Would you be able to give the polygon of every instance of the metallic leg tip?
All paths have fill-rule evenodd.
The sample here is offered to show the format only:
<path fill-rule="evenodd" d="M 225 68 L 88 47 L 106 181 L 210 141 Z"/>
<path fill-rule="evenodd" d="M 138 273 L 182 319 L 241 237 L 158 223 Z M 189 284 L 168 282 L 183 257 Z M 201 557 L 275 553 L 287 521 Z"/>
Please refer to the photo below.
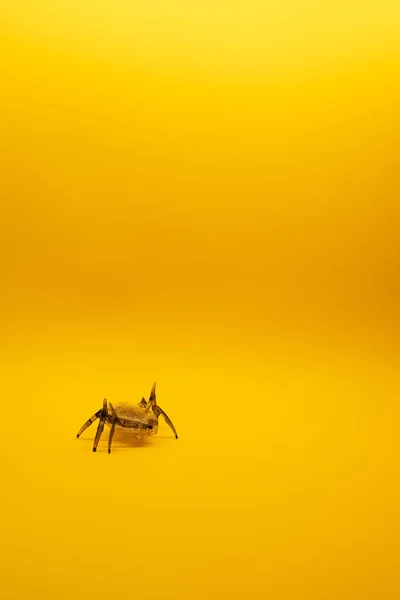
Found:
<path fill-rule="evenodd" d="M 95 448 L 93 448 L 93 452 L 96 452 L 97 449 Z"/>

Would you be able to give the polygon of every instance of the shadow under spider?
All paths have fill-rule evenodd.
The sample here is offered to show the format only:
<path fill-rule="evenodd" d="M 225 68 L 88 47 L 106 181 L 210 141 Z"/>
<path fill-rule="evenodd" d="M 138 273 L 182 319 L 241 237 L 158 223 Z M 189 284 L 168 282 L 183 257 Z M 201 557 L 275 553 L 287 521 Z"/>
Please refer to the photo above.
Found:
<path fill-rule="evenodd" d="M 113 440 L 113 448 L 117 449 L 133 447 L 146 447 L 150 448 L 155 446 L 154 441 L 151 436 L 149 436 L 138 438 L 129 430 L 120 429 L 116 429 Z M 93 441 L 93 437 L 85 436 L 86 437 L 81 436 L 81 440 L 89 441 Z M 159 438 L 166 438 L 169 436 L 156 436 Z"/>

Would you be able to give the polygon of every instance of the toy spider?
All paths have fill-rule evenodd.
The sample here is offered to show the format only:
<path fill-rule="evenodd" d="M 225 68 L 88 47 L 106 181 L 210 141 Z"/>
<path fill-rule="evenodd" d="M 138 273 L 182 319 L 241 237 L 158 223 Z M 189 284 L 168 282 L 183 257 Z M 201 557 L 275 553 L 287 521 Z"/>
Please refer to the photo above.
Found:
<path fill-rule="evenodd" d="M 154 382 L 148 403 L 143 397 L 138 405 L 132 405 L 125 403 L 120 404 L 115 407 L 109 402 L 107 410 L 107 400 L 103 399 L 103 407 L 99 410 L 89 419 L 84 424 L 78 433 L 77 438 L 94 422 L 98 419 L 100 419 L 94 441 L 93 452 L 96 452 L 99 441 L 104 428 L 105 423 L 111 426 L 108 442 L 108 453 L 110 453 L 112 441 L 116 427 L 133 429 L 138 439 L 148 436 L 156 434 L 158 430 L 158 419 L 161 414 L 177 439 L 178 435 L 171 421 L 165 412 L 156 404 L 156 385 Z"/>

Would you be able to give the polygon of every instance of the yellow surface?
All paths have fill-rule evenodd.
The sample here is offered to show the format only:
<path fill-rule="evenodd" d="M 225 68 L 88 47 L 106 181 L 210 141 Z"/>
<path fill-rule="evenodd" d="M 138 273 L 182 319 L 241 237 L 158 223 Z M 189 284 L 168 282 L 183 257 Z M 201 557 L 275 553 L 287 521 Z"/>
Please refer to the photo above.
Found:
<path fill-rule="evenodd" d="M 398 449 L 399 183 L 399 4 L 393 0 L 316 2 L 116 0 L 7 0 L 0 5 L 1 117 L 1 370 L 2 422 L 0 597 L 5 600 L 111 598 L 167 599 L 392 600 L 400 597 Z M 94 425 L 78 441 L 74 435 L 106 396 L 110 402 L 139 401 L 157 380 L 158 400 L 175 424 L 181 438 L 176 442 L 164 424 L 147 445 L 133 448 L 116 438 L 113 454 L 107 456 L 105 435 L 96 454 L 91 453 Z"/>

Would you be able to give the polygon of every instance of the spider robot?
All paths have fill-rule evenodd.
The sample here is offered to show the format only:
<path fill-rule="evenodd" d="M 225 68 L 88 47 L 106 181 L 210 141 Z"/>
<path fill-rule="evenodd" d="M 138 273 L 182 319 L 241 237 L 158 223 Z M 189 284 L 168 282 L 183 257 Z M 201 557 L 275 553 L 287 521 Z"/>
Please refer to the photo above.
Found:
<path fill-rule="evenodd" d="M 111 446 L 116 426 L 117 428 L 131 429 L 138 439 L 148 436 L 156 434 L 158 430 L 158 418 L 161 415 L 172 430 L 177 440 L 178 438 L 177 433 L 171 421 L 165 412 L 157 405 L 156 398 L 156 385 L 154 382 L 148 402 L 144 398 L 136 405 L 131 405 L 124 402 L 114 407 L 110 402 L 107 409 L 107 400 L 103 399 L 103 407 L 85 422 L 77 434 L 77 438 L 94 422 L 99 418 L 99 423 L 94 441 L 93 452 L 96 452 L 99 441 L 106 423 L 111 427 L 108 442 L 108 453 L 111 453 Z"/>

